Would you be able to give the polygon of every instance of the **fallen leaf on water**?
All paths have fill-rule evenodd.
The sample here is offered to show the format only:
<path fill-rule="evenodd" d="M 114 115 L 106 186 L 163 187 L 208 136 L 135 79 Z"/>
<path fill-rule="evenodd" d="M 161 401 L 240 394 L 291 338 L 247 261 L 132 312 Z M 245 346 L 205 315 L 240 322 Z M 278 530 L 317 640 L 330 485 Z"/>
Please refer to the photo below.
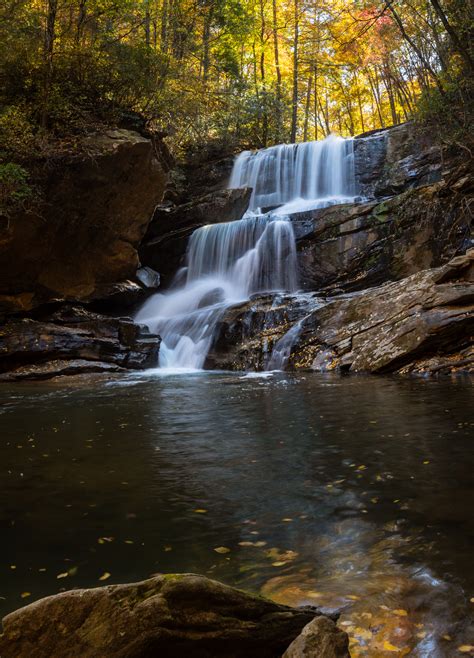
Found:
<path fill-rule="evenodd" d="M 64 572 L 60 573 L 56 576 L 58 580 L 59 579 L 60 579 L 68 577 L 68 572 Z"/>
<path fill-rule="evenodd" d="M 346 597 L 352 600 L 360 600 L 360 597 L 356 595 L 349 595 Z"/>
<path fill-rule="evenodd" d="M 230 549 L 226 547 L 222 546 L 212 549 L 216 552 L 220 554 L 225 554 L 230 552 Z"/>
<path fill-rule="evenodd" d="M 254 546 L 254 542 L 246 541 L 242 541 L 241 543 L 240 541 L 238 545 L 242 547 L 247 547 Z"/>
<path fill-rule="evenodd" d="M 383 647 L 385 651 L 398 652 L 399 650 L 399 648 L 393 645 L 389 642 L 388 641 L 384 641 Z"/>
<path fill-rule="evenodd" d="M 16 569 L 16 565 L 10 565 L 10 569 L 15 570 Z"/>
<path fill-rule="evenodd" d="M 424 463 L 422 464 L 426 465 L 430 463 L 430 461 L 428 460 L 426 460 L 422 462 Z"/>
<path fill-rule="evenodd" d="M 393 613 L 399 616 L 407 616 L 408 614 L 406 610 L 402 609 L 397 609 L 393 610 Z"/>
<path fill-rule="evenodd" d="M 277 567 L 283 566 L 287 564 L 287 562 L 285 561 L 277 561 L 272 563 L 272 566 Z"/>
<path fill-rule="evenodd" d="M 285 522 L 292 522 L 293 520 L 292 518 L 286 517 L 287 518 L 283 518 L 282 521 Z"/>
<path fill-rule="evenodd" d="M 73 566 L 75 567 L 71 567 L 68 571 L 68 575 L 70 576 L 73 576 L 77 574 L 78 568 L 77 566 Z"/>
<path fill-rule="evenodd" d="M 99 578 L 98 580 L 101 581 L 107 580 L 111 575 L 109 572 L 104 572 Z"/>
<path fill-rule="evenodd" d="M 355 635 L 363 639 L 364 640 L 368 640 L 372 639 L 372 632 L 366 629 L 360 627 L 356 627 L 353 631 Z"/>
<path fill-rule="evenodd" d="M 21 598 L 26 598 L 30 596 L 31 596 L 31 592 L 24 592 L 22 593 L 21 594 Z"/>
<path fill-rule="evenodd" d="M 164 549 L 165 552 L 169 552 L 173 550 L 171 546 L 165 546 Z"/>
<path fill-rule="evenodd" d="M 207 513 L 209 511 L 206 509 L 199 508 L 194 510 L 194 513 L 203 514 Z"/>
<path fill-rule="evenodd" d="M 474 651 L 474 645 L 462 645 L 458 647 L 458 651 L 462 653 L 468 653 L 472 651 Z"/>
<path fill-rule="evenodd" d="M 132 540 L 124 540 L 124 543 L 128 544 L 132 544 L 135 542 Z"/>

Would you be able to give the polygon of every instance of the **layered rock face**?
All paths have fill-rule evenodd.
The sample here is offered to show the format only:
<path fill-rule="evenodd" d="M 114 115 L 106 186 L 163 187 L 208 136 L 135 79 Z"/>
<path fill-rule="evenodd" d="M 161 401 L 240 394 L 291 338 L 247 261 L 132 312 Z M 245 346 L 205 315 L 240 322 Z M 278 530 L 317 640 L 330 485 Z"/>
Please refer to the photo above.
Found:
<path fill-rule="evenodd" d="M 158 270 L 163 277 L 165 284 L 170 281 L 183 261 L 189 238 L 193 231 L 205 225 L 240 220 L 248 208 L 251 194 L 251 189 L 226 189 L 207 194 L 181 206 L 163 205 L 156 208 L 140 249 L 140 259 L 146 265 Z"/>
<path fill-rule="evenodd" d="M 151 140 L 129 130 L 112 130 L 90 137 L 83 143 L 80 154 L 58 157 L 53 161 L 32 163 L 42 194 L 38 207 L 0 220 L 0 311 L 5 313 L 28 310 L 53 299 L 88 300 L 106 295 L 111 285 L 133 277 L 139 265 L 137 248 L 145 233 L 155 206 L 161 200 L 166 181 L 165 165 Z"/>
<path fill-rule="evenodd" d="M 321 371 L 370 372 L 374 373 L 411 372 L 430 374 L 461 371 L 474 372 L 474 248 L 464 255 L 456 257 L 444 266 L 419 272 L 397 282 L 386 284 L 356 293 L 319 300 L 315 309 L 304 315 L 304 308 L 299 310 L 300 327 L 293 340 L 286 365 L 291 369 L 307 369 Z M 255 299 L 228 312 L 220 327 L 220 333 L 209 359 L 214 367 L 241 370 L 251 367 L 259 371 L 267 367 L 269 353 L 294 323 L 298 311 L 290 298 L 282 297 L 277 304 L 272 296 Z"/>
<path fill-rule="evenodd" d="M 313 642 L 319 653 L 295 653 L 294 645 L 285 656 L 310 655 L 320 658 L 348 658 L 348 637 L 328 617 L 323 617 L 313 608 L 289 608 L 245 593 L 204 577 L 190 574 L 155 577 L 140 583 L 70 591 L 43 599 L 8 615 L 3 620 L 4 633 L 0 638 L 0 655 L 4 658 L 33 655 L 37 658 L 75 658 L 95 658 L 99 656 L 131 658 L 191 656 L 195 658 L 279 658 L 308 623 L 315 620 L 306 631 L 302 643 Z"/>
<path fill-rule="evenodd" d="M 20 318 L 11 319 L 4 324 L 0 332 L 0 381 L 12 381 L 26 379 L 42 379 L 64 374 L 76 374 L 90 372 L 123 372 L 127 369 L 141 369 L 153 367 L 157 363 L 160 340 L 158 336 L 153 335 L 144 327 L 136 324 L 129 318 L 115 318 L 91 312 L 81 307 L 70 307 L 66 306 L 51 314 L 43 314 L 35 319 L 27 318 Z"/>
<path fill-rule="evenodd" d="M 366 203 L 335 206 L 290 216 L 297 229 L 300 272 L 300 285 L 306 290 L 359 290 L 388 281 L 398 280 L 429 267 L 437 267 L 468 248 L 471 235 L 474 182 L 471 163 L 461 163 L 456 159 L 448 160 L 443 171 L 440 148 L 429 144 L 427 136 L 417 134 L 409 123 L 367 138 L 355 140 L 355 157 L 356 175 L 362 193 L 376 198 Z"/>

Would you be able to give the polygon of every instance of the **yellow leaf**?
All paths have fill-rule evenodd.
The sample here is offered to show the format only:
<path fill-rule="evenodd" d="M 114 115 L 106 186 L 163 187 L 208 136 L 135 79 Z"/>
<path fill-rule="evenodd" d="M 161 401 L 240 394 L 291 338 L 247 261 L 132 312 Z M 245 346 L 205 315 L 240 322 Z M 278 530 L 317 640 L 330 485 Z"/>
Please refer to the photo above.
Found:
<path fill-rule="evenodd" d="M 230 549 L 226 547 L 222 546 L 214 548 L 214 551 L 220 554 L 225 554 L 230 552 Z"/>
<path fill-rule="evenodd" d="M 31 596 L 31 592 L 24 592 L 22 593 L 21 594 L 21 598 L 26 598 L 30 596 Z"/>
<path fill-rule="evenodd" d="M 124 540 L 124 543 L 128 544 L 132 544 L 135 542 L 132 540 Z"/>
<path fill-rule="evenodd" d="M 385 651 L 398 652 L 399 650 L 399 648 L 398 648 L 387 641 L 384 641 L 383 647 Z"/>
<path fill-rule="evenodd" d="M 208 511 L 207 509 L 203 509 L 199 508 L 194 510 L 194 513 L 203 514 L 207 513 Z"/>
<path fill-rule="evenodd" d="M 16 565 L 10 565 L 10 569 L 15 570 L 17 568 Z"/>
<path fill-rule="evenodd" d="M 458 651 L 462 653 L 468 653 L 474 651 L 474 645 L 462 645 L 458 647 Z"/>
<path fill-rule="evenodd" d="M 287 562 L 285 561 L 277 561 L 272 563 L 272 566 L 277 567 L 283 566 L 287 564 Z"/>
<path fill-rule="evenodd" d="M 282 521 L 285 522 L 292 522 L 293 520 L 292 518 L 286 517 L 287 518 L 283 518 Z"/>
<path fill-rule="evenodd" d="M 60 579 L 68 577 L 68 572 L 63 572 L 57 575 L 57 579 Z"/>
<path fill-rule="evenodd" d="M 109 572 L 105 572 L 99 577 L 99 581 L 104 581 L 110 578 L 111 574 Z"/>
<path fill-rule="evenodd" d="M 407 616 L 408 614 L 406 610 L 402 609 L 397 609 L 393 610 L 393 613 L 399 616 Z"/>

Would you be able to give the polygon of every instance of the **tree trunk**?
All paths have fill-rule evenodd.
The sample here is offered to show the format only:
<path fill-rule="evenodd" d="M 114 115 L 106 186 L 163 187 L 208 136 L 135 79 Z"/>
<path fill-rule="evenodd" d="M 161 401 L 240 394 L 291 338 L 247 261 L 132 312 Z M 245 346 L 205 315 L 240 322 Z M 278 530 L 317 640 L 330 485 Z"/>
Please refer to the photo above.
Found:
<path fill-rule="evenodd" d="M 293 82 L 292 105 L 291 134 L 290 132 L 290 143 L 295 143 L 296 139 L 297 126 L 298 100 L 298 56 L 299 34 L 299 7 L 298 0 L 294 0 L 294 19 L 295 23 L 294 28 L 293 51 Z"/>
<path fill-rule="evenodd" d="M 44 41 L 44 79 L 42 105 L 40 124 L 43 129 L 47 128 L 49 108 L 50 91 L 53 75 L 53 63 L 56 19 L 57 11 L 57 0 L 48 0 L 48 8 Z"/>

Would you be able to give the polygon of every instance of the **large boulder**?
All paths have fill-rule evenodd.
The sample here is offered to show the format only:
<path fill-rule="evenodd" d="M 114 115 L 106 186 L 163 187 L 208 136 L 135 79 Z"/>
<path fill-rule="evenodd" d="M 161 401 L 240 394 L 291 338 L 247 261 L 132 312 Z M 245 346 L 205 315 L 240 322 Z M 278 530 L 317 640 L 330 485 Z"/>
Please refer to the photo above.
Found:
<path fill-rule="evenodd" d="M 146 327 L 136 324 L 129 318 L 118 318 L 105 316 L 80 307 L 64 307 L 54 313 L 33 319 L 29 318 L 19 318 L 11 319 L 4 324 L 0 332 L 0 380 L 7 381 L 26 379 L 44 379 L 63 374 L 75 374 L 87 372 L 108 372 L 150 368 L 157 364 L 160 338 L 150 333 Z"/>
<path fill-rule="evenodd" d="M 95 658 L 102 656 L 121 658 L 173 658 L 188 656 L 195 658 L 279 658 L 308 622 L 319 614 L 314 608 L 294 609 L 251 595 L 198 575 L 179 575 L 157 576 L 139 583 L 69 591 L 43 599 L 8 615 L 3 620 L 3 634 L 0 638 L 0 655 L 4 658 L 16 658 L 30 655 L 36 658 Z M 335 654 L 328 649 L 320 652 L 317 658 L 333 658 Z M 320 632 L 334 637 L 335 632 L 331 621 L 331 628 L 320 628 Z M 339 644 L 348 639 L 344 632 L 336 633 Z"/>
<path fill-rule="evenodd" d="M 293 337 L 286 366 L 291 369 L 310 369 L 320 371 L 342 371 L 379 373 L 410 372 L 429 374 L 474 371 L 474 248 L 464 255 L 456 257 L 444 266 L 419 272 L 402 280 L 355 293 L 341 295 L 323 300 L 301 318 L 304 307 L 299 309 L 300 324 Z M 295 324 L 294 317 L 298 310 L 293 308 L 292 298 L 278 298 L 276 304 L 273 296 L 264 296 L 229 310 L 221 321 L 215 345 L 210 355 L 212 367 L 239 370 L 251 369 L 262 370 L 268 363 L 270 354 L 275 345 Z"/>
<path fill-rule="evenodd" d="M 111 285 L 134 277 L 139 264 L 137 248 L 145 233 L 155 206 L 161 199 L 166 181 L 165 167 L 159 159 L 159 151 L 149 139 L 129 130 L 110 130 L 83 140 L 78 154 L 70 153 L 47 160 L 28 163 L 40 193 L 40 202 L 28 212 L 19 211 L 8 217 L 0 217 L 0 312 L 26 311 L 52 299 L 83 300 L 102 296 L 102 291 Z"/>

